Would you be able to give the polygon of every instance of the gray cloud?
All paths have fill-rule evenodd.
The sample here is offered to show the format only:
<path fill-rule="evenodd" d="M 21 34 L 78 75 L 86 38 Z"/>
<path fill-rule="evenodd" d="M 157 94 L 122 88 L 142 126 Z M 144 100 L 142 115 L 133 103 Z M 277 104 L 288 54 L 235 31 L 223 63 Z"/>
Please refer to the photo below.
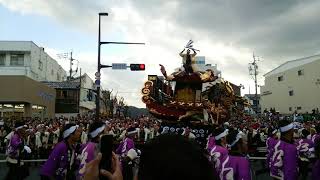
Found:
<path fill-rule="evenodd" d="M 239 1 L 225 0 L 203 0 L 199 1 L 185 0 L 168 1 L 152 0 L 125 0 L 121 1 L 111 0 L 94 1 L 80 0 L 75 0 L 65 1 L 61 0 L 47 1 L 34 1 L 28 3 L 32 5 L 16 5 L 17 9 L 26 12 L 35 13 L 38 11 L 29 7 L 32 6 L 38 8 L 40 13 L 54 18 L 60 22 L 71 27 L 77 26 L 86 29 L 96 29 L 97 12 L 104 11 L 111 12 L 110 15 L 111 20 L 104 22 L 105 26 L 112 25 L 115 16 L 112 12 L 114 7 L 132 6 L 136 12 L 146 21 L 146 24 L 142 24 L 144 31 L 149 31 L 148 25 L 153 25 L 153 22 L 163 18 L 167 23 L 167 25 L 174 24 L 174 29 L 167 35 L 176 37 L 170 39 L 173 41 L 177 38 L 195 36 L 194 33 L 208 36 L 213 43 L 217 42 L 232 43 L 240 47 L 250 48 L 265 57 L 278 61 L 280 57 L 291 57 L 304 56 L 319 52 L 317 47 L 320 43 L 319 34 L 320 22 L 319 15 L 320 1 L 308 0 L 303 1 L 299 0 L 270 0 L 266 1 L 246 0 Z M 154 36 L 148 37 L 152 42 L 168 45 L 166 38 Z M 135 31 L 134 24 L 128 24 L 129 31 Z M 9 5 L 14 8 L 14 2 L 9 0 Z M 6 4 L 5 0 L 0 2 Z M 127 22 L 130 23 L 130 16 Z"/>
<path fill-rule="evenodd" d="M 161 61 L 169 66 L 170 71 L 180 62 L 177 54 L 185 43 L 191 38 L 196 42 L 195 46 L 207 49 L 203 51 L 208 58 L 208 62 L 218 65 L 224 75 L 231 78 L 249 81 L 247 66 L 252 59 L 252 51 L 263 58 L 260 63 L 261 75 L 286 61 L 319 53 L 320 40 L 319 36 L 320 22 L 320 2 L 315 0 L 243 0 L 239 1 L 225 0 L 202 0 L 198 1 L 188 0 L 172 0 L 168 1 L 154 0 L 125 0 L 121 1 L 113 0 L 90 1 L 84 0 L 75 0 L 65 1 L 61 0 L 43 1 L 38 0 L 17 2 L 12 0 L 6 1 L 0 0 L 0 4 L 16 11 L 21 11 L 25 13 L 36 13 L 53 18 L 66 26 L 95 34 L 97 29 L 97 13 L 101 11 L 111 12 L 108 20 L 103 22 L 105 31 L 118 31 L 125 32 L 130 40 L 136 38 L 146 41 L 153 50 L 147 49 L 147 52 L 139 51 L 140 55 L 127 55 L 134 58 L 145 58 L 147 63 L 152 64 L 153 69 L 143 74 L 121 74 L 106 72 L 107 82 L 112 82 L 115 86 L 136 89 L 141 86 L 133 82 L 144 81 L 148 72 L 159 74 L 157 64 Z M 223 55 L 214 49 L 217 44 L 222 44 L 237 52 L 231 55 Z M 116 19 L 119 14 L 127 16 L 121 23 Z M 117 8 L 124 8 L 120 14 Z M 138 81 L 127 81 L 134 78 Z M 123 84 L 124 80 L 129 82 Z"/>
<path fill-rule="evenodd" d="M 276 1 L 278 0 L 260 1 L 246 0 L 238 1 L 224 0 L 226 1 L 215 0 L 193 1 L 178 1 L 175 9 L 164 10 L 159 8 L 159 4 L 155 5 L 157 1 L 148 1 L 148 3 L 133 3 L 141 13 L 145 13 L 155 19 L 170 16 L 170 20 L 182 27 L 188 32 L 190 29 L 195 30 L 199 33 L 204 33 L 209 35 L 212 42 L 217 41 L 221 41 L 226 43 L 231 42 L 240 47 L 246 47 L 256 51 L 264 57 L 273 61 L 279 61 L 280 57 L 283 59 L 309 55 L 319 52 L 318 47 L 320 39 L 315 37 L 319 36 L 320 22 L 319 17 L 320 11 L 316 10 L 320 8 L 320 3 L 317 1 L 306 0 L 308 1 L 290 0 Z M 161 9 L 161 13 L 156 10 Z"/>

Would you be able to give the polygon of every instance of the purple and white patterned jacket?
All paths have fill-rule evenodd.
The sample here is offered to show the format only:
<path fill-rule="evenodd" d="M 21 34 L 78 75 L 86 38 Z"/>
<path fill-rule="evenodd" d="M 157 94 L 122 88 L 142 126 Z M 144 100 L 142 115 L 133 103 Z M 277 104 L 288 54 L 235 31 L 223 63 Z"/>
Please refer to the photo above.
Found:
<path fill-rule="evenodd" d="M 127 137 L 127 138 L 124 139 L 120 144 L 116 151 L 116 154 L 118 154 L 122 156 L 125 156 L 129 150 L 135 148 L 134 141 L 131 139 Z"/>
<path fill-rule="evenodd" d="M 288 143 L 281 140 L 279 140 L 271 151 L 272 151 L 270 159 L 270 175 L 275 178 L 283 180 L 296 180 L 298 177 L 298 168 L 297 170 L 298 164 L 298 154 L 296 146 L 293 144 Z"/>

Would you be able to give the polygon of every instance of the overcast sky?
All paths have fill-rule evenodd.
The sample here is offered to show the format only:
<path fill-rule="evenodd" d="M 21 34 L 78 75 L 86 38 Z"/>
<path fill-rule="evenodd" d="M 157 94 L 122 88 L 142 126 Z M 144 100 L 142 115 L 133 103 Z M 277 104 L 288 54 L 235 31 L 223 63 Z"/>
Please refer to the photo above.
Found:
<path fill-rule="evenodd" d="M 263 74 L 287 61 L 320 53 L 320 10 L 320 1 L 312 0 L 202 0 L 195 1 L 191 0 L 101 0 L 97 1 L 93 0 L 0 0 L 0 40 L 30 40 L 41 46 L 67 70 L 69 68 L 68 62 L 57 58 L 55 54 L 73 51 L 74 57 L 79 60 L 81 69 L 93 78 L 97 65 L 97 46 L 98 12 L 109 12 L 109 17 L 102 17 L 102 41 L 123 41 L 146 42 L 145 46 L 102 45 L 102 63 L 107 64 L 124 62 L 129 63 L 146 63 L 146 72 L 114 71 L 110 69 L 102 69 L 102 84 L 105 89 L 111 89 L 124 97 L 129 105 L 143 107 L 140 91 L 149 74 L 160 74 L 158 63 L 165 65 L 169 73 L 181 65 L 181 60 L 178 54 L 191 38 L 194 42 L 194 46 L 200 50 L 200 55 L 206 56 L 206 63 L 217 64 L 222 73 L 223 78 L 237 85 L 241 84 L 245 86 L 243 93 L 254 92 L 254 85 L 253 80 L 248 74 L 248 63 L 252 61 L 252 52 L 260 57 L 259 68 L 259 84 L 263 86 Z"/>

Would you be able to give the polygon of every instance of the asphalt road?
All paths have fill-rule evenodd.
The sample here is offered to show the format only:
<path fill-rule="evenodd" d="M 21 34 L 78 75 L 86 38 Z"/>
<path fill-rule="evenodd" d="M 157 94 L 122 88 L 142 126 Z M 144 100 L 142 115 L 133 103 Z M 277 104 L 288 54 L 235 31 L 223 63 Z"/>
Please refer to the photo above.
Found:
<path fill-rule="evenodd" d="M 261 174 L 257 174 L 260 172 L 258 171 L 262 169 L 263 162 L 260 161 L 260 160 L 256 160 L 258 161 L 251 162 L 251 167 L 254 173 L 252 174 L 254 174 L 252 179 L 255 180 L 272 180 L 269 175 L 269 172 L 262 172 Z M 40 180 L 39 171 L 39 169 L 41 165 L 40 163 L 32 163 L 28 166 L 30 171 L 30 176 L 26 179 L 29 180 Z M 8 169 L 6 163 L 0 163 L 0 180 L 4 179 L 7 173 Z"/>
<path fill-rule="evenodd" d="M 36 164 L 35 163 L 31 163 L 29 167 L 30 172 L 30 176 L 26 179 L 29 180 L 40 180 L 39 173 L 40 163 Z M 0 180 L 5 178 L 6 174 L 8 170 L 6 163 L 0 163 Z M 271 179 L 268 175 L 268 173 L 263 173 L 254 178 L 254 179 L 265 180 L 271 180 Z M 253 164 L 256 169 L 259 169 L 257 168 L 261 167 L 260 162 L 254 162 Z"/>

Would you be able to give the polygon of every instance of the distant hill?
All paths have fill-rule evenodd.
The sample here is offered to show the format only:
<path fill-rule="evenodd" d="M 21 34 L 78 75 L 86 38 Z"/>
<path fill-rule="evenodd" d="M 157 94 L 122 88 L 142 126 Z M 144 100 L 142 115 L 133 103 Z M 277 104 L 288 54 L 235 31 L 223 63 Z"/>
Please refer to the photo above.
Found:
<path fill-rule="evenodd" d="M 128 113 L 130 117 L 135 118 L 142 115 L 150 115 L 147 109 L 145 108 L 138 108 L 133 106 L 129 106 Z"/>

